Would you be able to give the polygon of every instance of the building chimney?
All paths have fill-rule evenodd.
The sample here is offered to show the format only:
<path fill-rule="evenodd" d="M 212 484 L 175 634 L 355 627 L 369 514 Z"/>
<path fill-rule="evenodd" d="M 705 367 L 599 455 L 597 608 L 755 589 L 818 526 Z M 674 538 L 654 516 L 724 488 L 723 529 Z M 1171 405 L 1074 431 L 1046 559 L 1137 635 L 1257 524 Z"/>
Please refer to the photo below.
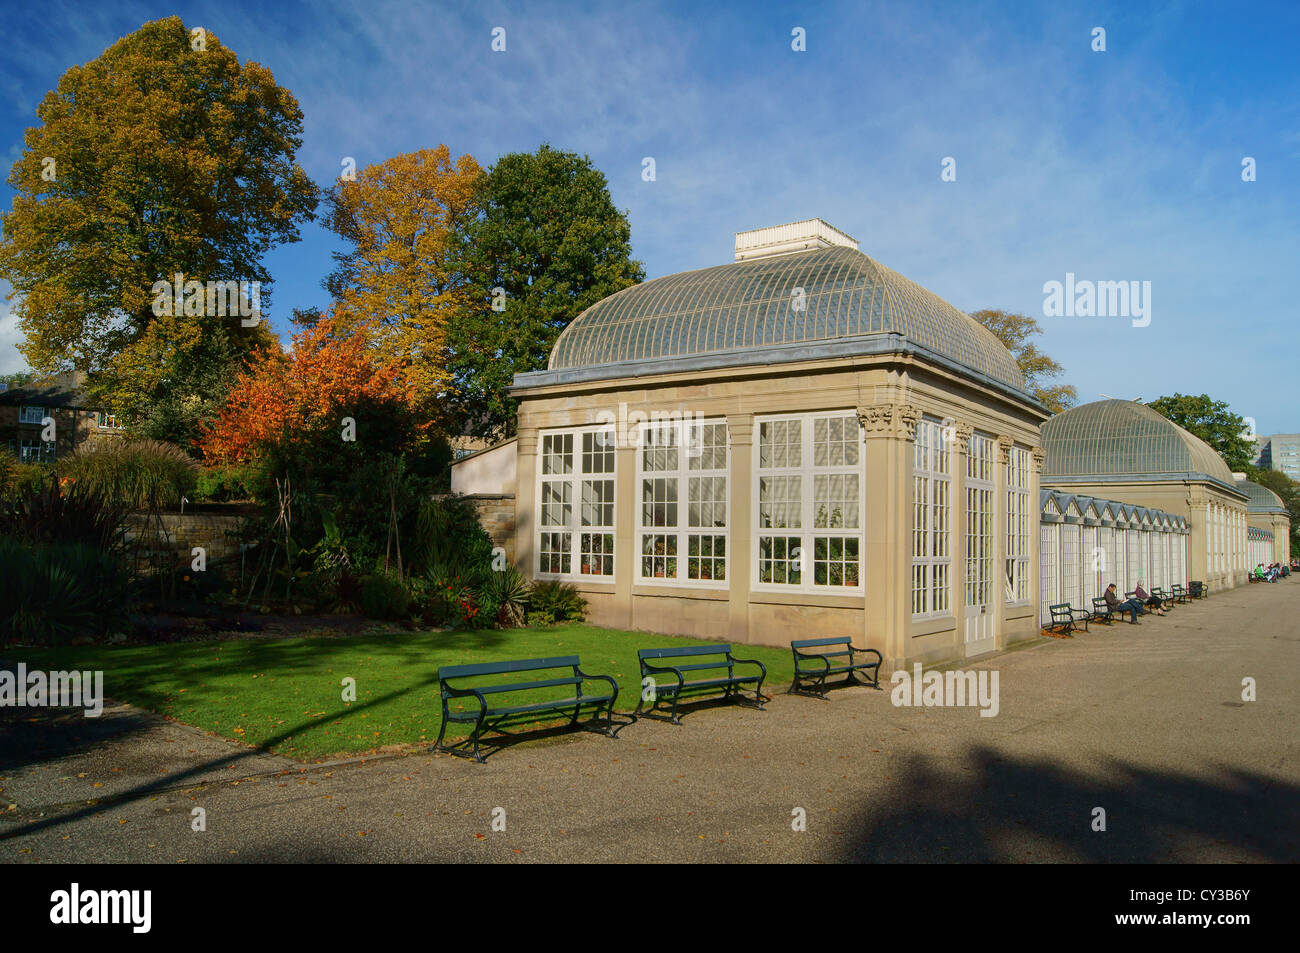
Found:
<path fill-rule="evenodd" d="M 735 262 L 744 261 L 842 245 L 858 250 L 858 242 L 846 233 L 818 218 L 798 222 L 735 233 Z"/>

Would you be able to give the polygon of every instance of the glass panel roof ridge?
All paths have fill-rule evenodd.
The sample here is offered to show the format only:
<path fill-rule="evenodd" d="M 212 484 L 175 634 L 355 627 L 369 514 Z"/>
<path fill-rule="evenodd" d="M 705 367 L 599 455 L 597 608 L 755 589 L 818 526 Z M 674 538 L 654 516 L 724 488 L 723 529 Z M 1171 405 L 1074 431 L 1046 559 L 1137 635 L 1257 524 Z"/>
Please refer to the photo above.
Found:
<path fill-rule="evenodd" d="M 1109 399 L 1076 406 L 1056 415 L 1042 424 L 1042 442 L 1047 455 L 1043 471 L 1043 481 L 1126 475 L 1159 475 L 1200 474 L 1243 494 L 1225 462 L 1208 444 L 1145 405 L 1134 401 Z"/>
<path fill-rule="evenodd" d="M 1248 498 L 1248 512 L 1266 512 L 1289 513 L 1279 496 L 1267 487 L 1247 479 L 1248 480 L 1237 480 L 1236 485 Z"/>
<path fill-rule="evenodd" d="M 838 246 L 731 263 L 664 276 L 621 290 L 585 310 L 560 334 L 549 359 L 548 370 L 577 369 L 656 359 L 679 361 L 760 347 L 825 344 L 892 332 L 931 352 L 1023 393 L 1026 383 L 1012 355 L 988 329 L 936 295 L 856 250 Z"/>

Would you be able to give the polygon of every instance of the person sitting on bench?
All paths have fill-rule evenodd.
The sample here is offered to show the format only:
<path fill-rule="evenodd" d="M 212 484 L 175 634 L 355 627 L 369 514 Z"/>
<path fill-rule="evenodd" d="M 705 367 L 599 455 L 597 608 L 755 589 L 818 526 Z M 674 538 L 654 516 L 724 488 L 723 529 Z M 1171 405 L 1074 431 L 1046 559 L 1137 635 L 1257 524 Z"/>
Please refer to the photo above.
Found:
<path fill-rule="evenodd" d="M 1106 602 L 1112 613 L 1120 614 L 1126 611 L 1131 612 L 1131 624 L 1141 624 L 1136 620 L 1142 605 L 1134 598 L 1121 603 L 1116 593 L 1116 583 L 1110 583 L 1107 588 L 1104 595 Z"/>
<path fill-rule="evenodd" d="M 1136 583 L 1134 595 L 1137 601 L 1151 609 L 1158 615 L 1163 616 L 1166 614 L 1161 600 L 1159 597 L 1147 593 L 1143 588 L 1140 580 Z"/>
<path fill-rule="evenodd" d="M 1259 581 L 1263 581 L 1265 577 L 1265 573 L 1264 564 L 1260 562 L 1254 570 L 1253 573 L 1255 580 Z"/>

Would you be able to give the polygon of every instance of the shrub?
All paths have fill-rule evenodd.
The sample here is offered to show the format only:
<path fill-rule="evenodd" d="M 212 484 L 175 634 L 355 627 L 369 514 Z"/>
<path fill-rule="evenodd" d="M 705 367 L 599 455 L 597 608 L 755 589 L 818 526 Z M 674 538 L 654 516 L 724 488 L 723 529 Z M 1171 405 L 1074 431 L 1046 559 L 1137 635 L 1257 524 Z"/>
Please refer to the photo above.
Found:
<path fill-rule="evenodd" d="M 60 473 L 81 488 L 91 491 L 125 508 L 157 510 L 177 503 L 194 488 L 198 473 L 197 464 L 179 447 L 158 441 L 141 439 L 137 440 L 102 440 L 92 444 L 60 462 Z"/>
<path fill-rule="evenodd" d="M 39 489 L 49 480 L 50 465 L 35 463 L 21 463 L 12 455 L 0 449 L 0 501 L 12 500 Z"/>
<path fill-rule="evenodd" d="M 538 624 L 549 625 L 557 622 L 582 620 L 585 616 L 587 605 L 586 601 L 572 584 L 554 581 L 545 581 L 534 584 L 529 600 L 528 620 Z"/>
<path fill-rule="evenodd" d="M 215 466 L 201 468 L 197 473 L 193 497 L 194 502 L 221 502 L 254 500 L 261 487 L 263 476 L 252 467 L 238 466 Z"/>
<path fill-rule="evenodd" d="M 479 590 L 484 602 L 489 600 L 497 606 L 493 617 L 497 625 L 504 627 L 514 627 L 523 625 L 532 587 L 527 579 L 512 565 L 508 565 L 504 570 L 491 572 Z"/>
<path fill-rule="evenodd" d="M 424 501 L 417 517 L 416 538 L 411 548 L 412 566 L 417 574 L 426 574 L 430 568 L 439 566 L 454 567 L 464 577 L 480 576 L 490 570 L 493 546 L 491 539 L 483 529 L 472 505 L 462 497 L 449 496 Z"/>
<path fill-rule="evenodd" d="M 124 568 L 114 555 L 83 544 L 60 543 L 26 546 L 11 538 L 0 538 L 0 637 L 40 645 L 61 645 L 78 636 L 100 637 L 126 628 L 129 584 Z"/>
<path fill-rule="evenodd" d="M 27 486 L 0 505 L 0 535 L 9 536 L 33 546 L 43 544 L 82 544 L 103 552 L 114 552 L 119 548 L 123 518 L 122 510 L 105 501 L 100 495 L 77 486 L 64 488 L 50 471 L 42 483 Z"/>
<path fill-rule="evenodd" d="M 362 613 L 369 618 L 390 621 L 405 619 L 409 613 L 411 601 L 410 596 L 404 584 L 394 576 L 382 573 L 366 576 L 361 580 L 360 593 L 360 605 Z"/>

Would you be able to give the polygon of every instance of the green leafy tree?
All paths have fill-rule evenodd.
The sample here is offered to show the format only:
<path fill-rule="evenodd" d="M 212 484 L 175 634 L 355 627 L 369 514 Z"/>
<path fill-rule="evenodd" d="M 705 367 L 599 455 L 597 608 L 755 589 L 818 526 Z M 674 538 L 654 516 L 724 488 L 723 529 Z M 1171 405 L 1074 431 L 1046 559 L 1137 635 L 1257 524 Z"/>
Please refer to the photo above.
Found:
<path fill-rule="evenodd" d="M 450 357 L 454 410 L 462 431 L 490 437 L 513 433 L 517 403 L 506 394 L 515 374 L 545 368 L 556 337 L 578 314 L 604 297 L 644 280 L 643 264 L 631 258 L 630 229 L 626 216 L 613 205 L 604 174 L 592 166 L 590 158 L 541 146 L 536 152 L 503 155 L 481 181 L 477 199 L 482 211 L 461 230 L 462 265 L 470 282 L 472 305 L 459 311 L 448 323 L 446 341 Z"/>
<path fill-rule="evenodd" d="M 1051 383 L 1064 372 L 1063 366 L 1039 350 L 1032 340 L 1043 331 L 1037 320 L 1030 316 L 999 310 L 986 309 L 972 313 L 971 317 L 993 332 L 1012 354 L 1024 375 L 1029 391 L 1054 414 L 1074 405 L 1077 400 L 1077 390 L 1073 385 Z"/>
<path fill-rule="evenodd" d="M 270 277 L 260 260 L 272 246 L 298 240 L 298 223 L 313 218 L 318 190 L 294 159 L 302 134 L 302 113 L 294 97 L 260 63 L 240 61 L 212 32 L 190 30 L 175 16 L 145 24 L 87 64 L 70 68 L 36 108 L 40 124 L 25 131 L 25 148 L 8 177 L 16 193 L 11 210 L 0 218 L 0 278 L 8 279 L 24 339 L 21 350 L 36 371 L 51 372 L 73 367 L 90 372 L 89 385 L 100 401 L 132 422 L 148 416 L 154 403 L 203 392 L 212 382 L 208 361 L 228 344 L 243 356 L 269 339 L 262 323 L 245 329 L 240 315 L 157 314 L 155 282 L 173 280 L 260 282 L 263 312 L 269 300 Z"/>
<path fill-rule="evenodd" d="M 1256 454 L 1256 448 L 1253 442 L 1245 436 L 1247 428 L 1245 419 L 1230 411 L 1227 402 L 1217 401 L 1206 395 L 1193 396 L 1176 393 L 1171 397 L 1164 396 L 1146 403 L 1149 407 L 1207 443 L 1222 457 L 1232 471 L 1241 473 L 1249 467 Z"/>

